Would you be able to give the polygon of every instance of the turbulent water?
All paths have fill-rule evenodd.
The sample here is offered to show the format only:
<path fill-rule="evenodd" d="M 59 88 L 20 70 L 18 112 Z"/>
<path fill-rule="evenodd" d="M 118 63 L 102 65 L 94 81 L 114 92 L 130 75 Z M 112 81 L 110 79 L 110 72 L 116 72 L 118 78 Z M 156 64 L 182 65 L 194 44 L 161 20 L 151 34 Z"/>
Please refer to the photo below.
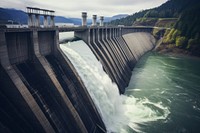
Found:
<path fill-rule="evenodd" d="M 155 133 L 160 133 L 164 132 L 171 133 L 200 133 L 200 71 L 200 59 L 197 59 L 189 57 L 183 57 L 165 56 L 154 53 L 149 53 L 142 58 L 138 63 L 134 69 L 131 80 L 129 86 L 126 91 L 126 95 L 135 97 L 139 99 L 146 99 L 154 103 L 159 103 L 165 107 L 167 107 L 170 112 L 166 119 L 149 122 L 144 124 L 140 124 L 140 129 L 142 132 Z M 154 110 L 155 106 L 148 103 L 145 105 Z"/>
<path fill-rule="evenodd" d="M 70 60 L 74 66 L 81 77 L 101 116 L 105 124 L 106 128 L 108 132 L 142 132 L 146 131 L 143 128 L 149 123 L 159 121 L 165 121 L 168 117 L 170 113 L 169 106 L 163 104 L 163 102 L 158 100 L 150 100 L 147 92 L 147 96 L 144 95 L 140 97 L 136 97 L 134 93 L 135 90 L 139 90 L 135 92 L 142 92 L 140 88 L 135 89 L 131 89 L 127 90 L 127 95 L 120 95 L 116 84 L 112 82 L 108 76 L 103 70 L 102 66 L 85 43 L 82 41 L 78 41 L 65 44 L 61 44 L 60 46 L 63 51 Z M 147 76 L 150 78 L 152 76 Z M 158 88 L 156 86 L 155 90 Z M 148 84 L 151 86 L 151 83 Z"/>

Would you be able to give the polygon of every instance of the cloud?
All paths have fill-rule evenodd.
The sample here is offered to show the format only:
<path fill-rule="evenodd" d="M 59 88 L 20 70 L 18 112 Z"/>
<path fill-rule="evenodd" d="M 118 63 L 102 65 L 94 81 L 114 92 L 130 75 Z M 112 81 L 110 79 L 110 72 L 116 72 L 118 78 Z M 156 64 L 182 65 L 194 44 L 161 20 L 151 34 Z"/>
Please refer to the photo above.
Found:
<path fill-rule="evenodd" d="M 0 2 L 0 6 L 6 8 L 13 8 L 20 9 L 24 10 L 25 9 L 24 6 L 25 6 L 23 2 L 21 1 L 23 0 L 17 0 L 13 1 L 9 0 L 1 0 Z"/>
<path fill-rule="evenodd" d="M 93 14 L 94 14 L 106 16 L 112 16 L 118 14 L 125 14 L 123 13 L 130 14 L 140 11 L 140 10 L 152 8 L 158 6 L 163 3 L 167 1 L 167 0 L 116 0 L 70 0 L 72 1 L 64 0 L 0 0 L 0 4 L 2 7 L 9 8 L 14 8 L 26 11 L 25 10 L 27 6 L 42 8 L 47 9 L 54 10 L 56 11 L 56 15 L 68 17 L 81 17 L 81 13 L 82 11 L 86 11 L 88 12 L 88 16 L 90 19 Z"/>

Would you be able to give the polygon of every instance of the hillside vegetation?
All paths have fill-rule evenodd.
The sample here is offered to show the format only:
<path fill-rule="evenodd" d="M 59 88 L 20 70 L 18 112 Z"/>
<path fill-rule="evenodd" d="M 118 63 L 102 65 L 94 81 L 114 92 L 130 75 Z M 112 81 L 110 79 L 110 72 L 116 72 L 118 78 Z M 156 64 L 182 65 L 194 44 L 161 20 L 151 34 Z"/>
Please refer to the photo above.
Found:
<path fill-rule="evenodd" d="M 184 50 L 181 52 L 191 54 L 196 56 L 200 56 L 200 1 L 198 0 L 168 0 L 167 2 L 156 8 L 146 10 L 136 13 L 125 18 L 113 21 L 112 20 L 110 24 L 115 25 L 125 25 L 130 26 L 134 25 L 139 26 L 137 25 L 149 26 L 166 27 L 171 29 L 166 30 L 166 31 L 163 37 L 163 42 L 159 49 L 160 50 L 166 49 L 173 52 L 175 48 L 176 49 L 180 49 Z M 160 31 L 153 31 L 154 35 L 158 38 L 159 37 L 155 35 Z"/>
<path fill-rule="evenodd" d="M 130 15 L 126 17 L 121 19 L 117 19 L 112 21 L 109 23 L 107 24 L 112 25 L 122 25 L 129 26 L 133 25 L 133 22 L 136 21 L 137 18 L 141 18 L 142 17 L 146 14 L 148 10 L 143 10 L 145 11 L 141 11 L 136 13 L 132 15 Z"/>
<path fill-rule="evenodd" d="M 137 21 L 134 21 L 133 26 L 152 26 L 161 27 L 172 28 L 174 26 L 178 19 L 176 18 L 150 18 L 142 17 L 144 18 L 139 18 L 135 20 Z"/>
<path fill-rule="evenodd" d="M 111 22 L 110 24 L 113 25 L 124 25 L 129 26 L 133 25 L 134 22 L 139 18 L 178 18 L 182 11 L 189 5 L 190 5 L 191 1 L 199 1 L 197 0 L 170 0 L 160 6 L 152 9 L 149 9 L 138 12 L 128 16 L 125 18 L 112 21 Z"/>
<path fill-rule="evenodd" d="M 169 49 L 179 48 L 184 50 L 188 52 L 189 54 L 197 56 L 200 56 L 200 2 L 191 1 L 189 7 L 184 10 L 180 15 L 178 20 L 174 27 L 170 30 L 167 30 L 165 33 L 163 40 L 163 45 Z"/>

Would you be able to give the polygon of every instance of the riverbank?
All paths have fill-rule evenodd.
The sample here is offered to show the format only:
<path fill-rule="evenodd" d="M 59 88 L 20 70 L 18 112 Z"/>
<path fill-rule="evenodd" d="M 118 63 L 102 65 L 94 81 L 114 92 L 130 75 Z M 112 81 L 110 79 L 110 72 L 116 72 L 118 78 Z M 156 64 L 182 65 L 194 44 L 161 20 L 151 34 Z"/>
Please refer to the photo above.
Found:
<path fill-rule="evenodd" d="M 196 56 L 192 54 L 193 53 L 189 51 L 184 49 L 181 49 L 172 44 L 164 44 L 162 43 L 162 39 L 160 39 L 159 41 L 158 39 L 156 46 L 153 51 L 163 54 L 178 56 L 189 56 L 197 58 L 200 58 L 200 56 Z"/>

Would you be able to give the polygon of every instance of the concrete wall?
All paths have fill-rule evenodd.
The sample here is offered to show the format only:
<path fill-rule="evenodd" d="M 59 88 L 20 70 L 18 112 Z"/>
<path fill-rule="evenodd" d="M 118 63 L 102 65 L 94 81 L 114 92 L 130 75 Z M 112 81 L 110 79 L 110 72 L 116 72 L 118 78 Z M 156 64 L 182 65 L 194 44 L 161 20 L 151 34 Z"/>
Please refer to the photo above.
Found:
<path fill-rule="evenodd" d="M 20 91 L 18 89 L 13 81 L 8 74 L 3 68 L 0 64 L 0 72 L 1 88 L 0 92 L 1 94 L 0 100 L 1 100 L 0 104 L 1 104 L 0 108 L 1 115 L 0 113 L 1 118 L 0 121 L 6 128 L 12 132 L 15 132 L 19 130 L 19 132 L 25 133 L 28 132 L 45 132 L 43 128 L 33 112 L 30 106 L 29 105 L 24 97 L 25 96 L 31 101 L 32 101 L 32 105 L 34 105 L 34 100 L 33 102 L 31 98 L 30 99 L 28 94 L 26 94 L 22 95 Z M 39 114 L 42 112 L 38 111 L 38 115 Z M 27 90 L 24 90 L 24 94 L 26 91 Z M 4 132 L 4 130 L 1 131 Z"/>
<path fill-rule="evenodd" d="M 140 26 L 136 27 L 120 27 L 122 35 L 130 33 L 139 32 L 144 32 L 151 33 L 153 31 L 153 27 L 147 27 Z"/>
<path fill-rule="evenodd" d="M 30 54 L 30 48 L 31 44 L 30 37 L 30 32 L 19 32 L 21 33 L 14 32 L 10 32 L 5 34 L 7 46 L 8 48 L 8 52 L 10 63 L 13 64 L 22 62 L 28 59 Z"/>
<path fill-rule="evenodd" d="M 1 79 L 3 86 L 2 84 L 1 92 L 12 101 L 14 106 L 15 106 L 16 110 L 19 110 L 20 114 L 25 120 L 29 121 L 31 126 L 30 128 L 30 132 L 49 132 L 54 133 L 54 130 L 44 114 L 39 106 L 33 96 L 30 92 L 25 84 L 24 80 L 21 78 L 15 65 L 10 63 L 9 57 L 8 47 L 10 47 L 9 44 L 5 43 L 9 40 L 6 40 L 6 36 L 5 32 L 0 31 L 0 51 L 1 71 Z M 19 122 L 17 120 L 10 124 L 15 124 L 15 122 Z M 17 45 L 13 45 L 15 49 Z M 24 131 L 26 128 L 28 127 L 24 127 Z M 18 56 L 17 53 L 16 56 Z"/>
<path fill-rule="evenodd" d="M 134 32 L 136 33 L 131 33 L 123 35 L 123 37 L 125 41 L 130 49 L 136 60 L 138 61 L 140 57 L 148 51 L 152 49 L 154 47 L 155 43 L 155 39 L 150 33 L 144 32 Z"/>
<path fill-rule="evenodd" d="M 55 31 L 41 31 L 39 32 L 38 33 L 38 38 L 39 48 L 41 55 L 47 55 L 51 53 L 53 49 L 54 43 L 54 41 Z"/>
<path fill-rule="evenodd" d="M 81 79 L 70 61 L 61 50 L 59 46 L 59 33 L 58 29 L 28 29 L 18 32 L 15 30 L 0 31 L 0 74 L 1 88 L 0 92 L 1 100 L 8 104 L 0 106 L 0 115 L 5 119 L 0 119 L 0 130 L 12 132 L 14 128 L 21 132 L 46 132 L 50 133 L 59 132 L 106 132 L 105 126 Z M 151 29 L 145 29 L 119 28 L 92 27 L 76 31 L 75 36 L 80 38 L 86 42 L 97 58 L 102 64 L 104 69 L 113 81 L 118 85 L 120 93 L 123 93 L 125 88 L 128 84 L 131 76 L 131 72 L 136 62 L 144 53 L 152 48 L 155 41 L 150 33 Z M 12 108 L 12 112 L 8 110 Z"/>
<path fill-rule="evenodd" d="M 90 32 L 89 34 L 88 29 L 81 31 L 76 31 L 74 36 L 79 38 L 83 40 L 84 42 L 88 43 L 89 40 L 88 39 Z"/>
<path fill-rule="evenodd" d="M 128 84 L 131 76 L 131 72 L 137 61 L 141 56 L 154 47 L 155 41 L 155 40 L 151 34 L 152 28 L 147 28 L 141 27 L 143 28 L 121 27 L 113 27 L 108 28 L 102 27 L 92 27 L 87 30 L 88 31 L 80 32 L 75 32 L 75 35 L 85 41 L 93 52 L 94 54 L 101 63 L 102 64 L 104 69 L 108 75 L 109 75 L 113 82 L 114 82 L 118 85 L 120 93 L 124 93 L 124 89 Z"/>
<path fill-rule="evenodd" d="M 105 126 L 96 108 L 83 83 L 70 62 L 63 54 L 59 48 L 58 35 L 58 30 L 52 29 L 54 30 L 49 29 L 45 30 L 31 29 L 33 30 L 19 32 L 7 31 L 0 32 L 0 57 L 1 61 L 0 74 L 0 80 L 3 82 L 0 94 L 3 95 L 2 100 L 7 103 L 14 102 L 8 105 L 4 108 L 0 109 L 0 111 L 5 111 L 9 108 L 13 108 L 17 111 L 8 111 L 4 120 L 0 120 L 0 131 L 2 127 L 6 127 L 2 131 L 12 131 L 14 127 L 20 132 L 64 132 L 106 132 Z M 18 122 L 24 123 L 24 127 L 14 124 Z M 12 119 L 9 119 L 13 112 L 17 115 Z M 21 120 L 17 120 L 17 118 L 21 118 Z M 9 123 L 5 120 L 8 119 Z M 6 113 L 2 113 L 1 116 Z"/>

